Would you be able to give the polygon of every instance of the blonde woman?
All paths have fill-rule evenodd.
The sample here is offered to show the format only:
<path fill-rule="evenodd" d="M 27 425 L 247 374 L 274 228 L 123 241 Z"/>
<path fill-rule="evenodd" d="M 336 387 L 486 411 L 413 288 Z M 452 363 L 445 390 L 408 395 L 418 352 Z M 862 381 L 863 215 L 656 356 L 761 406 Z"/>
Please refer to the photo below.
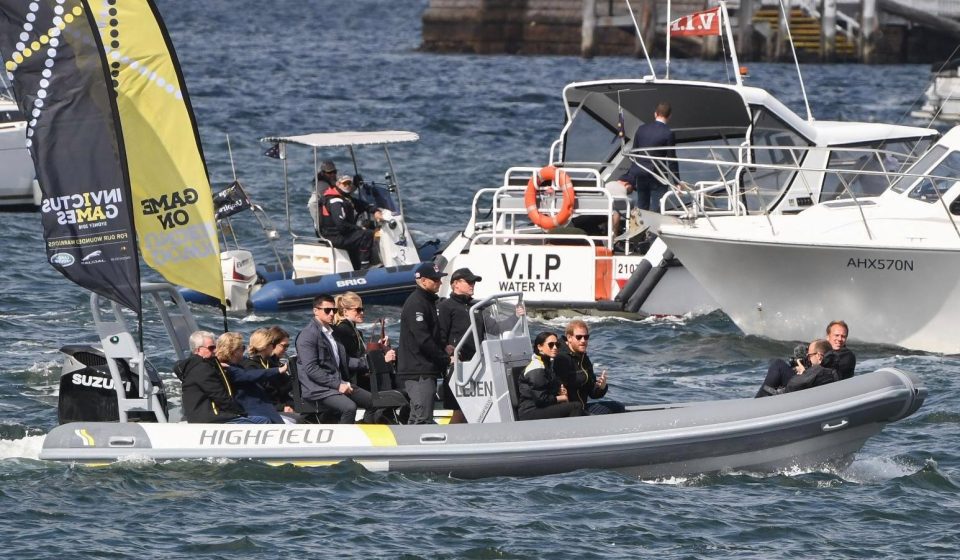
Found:
<path fill-rule="evenodd" d="M 353 292 L 346 292 L 336 297 L 335 303 L 336 307 L 335 322 L 333 329 L 333 337 L 344 346 L 348 355 L 348 367 L 350 375 L 356 380 L 357 385 L 370 391 L 369 368 L 366 359 L 368 347 L 363 335 L 356 325 L 364 322 L 365 312 L 361 297 Z M 394 349 L 387 349 L 384 353 L 384 360 L 388 363 L 395 362 L 396 356 Z M 378 350 L 382 350 L 389 342 L 388 337 L 384 337 L 377 344 Z"/>
<path fill-rule="evenodd" d="M 217 341 L 216 355 L 218 366 L 233 385 L 235 392 L 234 397 L 249 415 L 254 415 L 268 418 L 271 423 L 280 424 L 284 423 L 261 384 L 286 373 L 287 365 L 285 364 L 279 368 L 259 369 L 244 369 L 241 365 L 245 348 L 242 335 L 235 332 L 226 332 L 219 337 Z"/>
<path fill-rule="evenodd" d="M 258 328 L 251 334 L 246 356 L 239 365 L 246 370 L 265 370 L 273 368 L 280 368 L 286 362 L 280 362 L 289 344 L 289 336 L 284 330 L 277 326 L 266 328 Z M 260 383 L 269 401 L 273 403 L 276 411 L 286 413 L 293 413 L 292 382 L 290 375 L 278 375 Z"/>

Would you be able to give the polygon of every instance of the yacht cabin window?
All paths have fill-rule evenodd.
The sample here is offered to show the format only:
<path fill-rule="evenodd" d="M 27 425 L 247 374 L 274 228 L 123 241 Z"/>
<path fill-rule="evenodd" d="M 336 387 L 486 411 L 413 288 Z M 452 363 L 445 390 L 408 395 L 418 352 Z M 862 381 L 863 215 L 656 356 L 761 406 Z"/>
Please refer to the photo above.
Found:
<path fill-rule="evenodd" d="M 758 211 L 764 208 L 769 208 L 779 200 L 792 180 L 798 166 L 802 163 L 806 153 L 806 148 L 812 144 L 788 125 L 762 107 L 755 107 L 756 113 L 752 133 L 754 150 L 753 151 L 754 162 L 761 164 L 787 166 L 783 169 L 749 169 L 742 175 L 743 187 L 748 211 Z"/>
<path fill-rule="evenodd" d="M 575 114 L 572 122 L 568 128 L 565 136 L 563 160 L 567 164 L 578 163 L 598 163 L 610 161 L 621 148 L 621 143 L 616 130 L 611 128 L 608 124 L 584 107 L 581 107 Z"/>
<path fill-rule="evenodd" d="M 927 138 L 893 141 L 879 140 L 870 144 L 854 147 L 848 150 L 840 149 L 831 150 L 826 169 L 841 171 L 836 173 L 826 173 L 821 191 L 820 202 L 851 198 L 851 191 L 857 198 L 878 196 L 888 189 L 896 179 L 895 175 L 882 174 L 888 172 L 900 172 L 911 165 L 919 155 L 927 150 L 932 140 Z M 881 174 L 865 174 L 860 171 L 876 172 Z"/>
<path fill-rule="evenodd" d="M 908 194 L 910 198 L 930 203 L 938 202 L 947 191 L 960 180 L 960 152 L 952 151 L 935 168 L 928 173 L 928 177 L 921 178 Z"/>
<path fill-rule="evenodd" d="M 935 146 L 925 153 L 914 166 L 907 171 L 907 173 L 916 174 L 924 174 L 933 164 L 941 159 L 947 151 L 947 148 L 940 146 Z M 918 178 L 907 176 L 902 176 L 891 185 L 891 190 L 898 193 L 902 193 L 915 184 Z"/>

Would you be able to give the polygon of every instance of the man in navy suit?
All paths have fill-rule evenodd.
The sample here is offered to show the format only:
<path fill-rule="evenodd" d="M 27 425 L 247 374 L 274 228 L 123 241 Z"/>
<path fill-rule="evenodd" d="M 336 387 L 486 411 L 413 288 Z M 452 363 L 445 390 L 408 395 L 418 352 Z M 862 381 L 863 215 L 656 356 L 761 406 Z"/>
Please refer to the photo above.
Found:
<path fill-rule="evenodd" d="M 340 415 L 339 424 L 354 424 L 358 405 L 366 410 L 364 417 L 365 422 L 373 418 L 371 394 L 366 390 L 348 382 L 347 352 L 343 345 L 334 339 L 332 327 L 336 308 L 335 301 L 332 296 L 324 294 L 316 297 L 313 302 L 314 319 L 301 331 L 296 340 L 298 374 L 303 400 L 319 402 L 323 406 L 334 410 Z"/>
<path fill-rule="evenodd" d="M 633 185 L 638 197 L 638 208 L 645 210 L 660 211 L 660 201 L 667 191 L 667 186 L 658 181 L 650 170 L 658 170 L 652 161 L 639 165 L 634 163 L 626 173 L 621 177 L 620 181 Z M 675 136 L 668 125 L 672 110 L 670 103 L 661 101 L 657 104 L 654 115 L 654 120 L 638 127 L 632 142 L 633 149 L 644 148 L 656 148 L 674 146 L 676 141 Z M 672 150 L 652 150 L 649 155 L 663 157 L 676 158 L 676 152 Z M 667 162 L 667 167 L 674 177 L 678 177 L 678 165 L 676 161 Z"/>

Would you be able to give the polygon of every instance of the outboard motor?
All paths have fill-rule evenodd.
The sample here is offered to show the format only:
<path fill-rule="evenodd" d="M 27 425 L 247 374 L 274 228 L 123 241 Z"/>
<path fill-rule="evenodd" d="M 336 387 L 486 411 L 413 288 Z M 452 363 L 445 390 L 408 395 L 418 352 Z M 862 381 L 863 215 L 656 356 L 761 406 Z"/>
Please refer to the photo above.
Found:
<path fill-rule="evenodd" d="M 381 261 L 385 267 L 401 266 L 420 263 L 420 258 L 413 237 L 407 229 L 403 217 L 384 208 L 381 213 L 382 217 L 379 239 L 379 248 Z"/>
<path fill-rule="evenodd" d="M 119 418 L 117 396 L 107 363 L 107 359 L 101 350 L 88 345 L 66 345 L 59 350 L 66 355 L 62 368 L 59 387 L 58 412 L 58 420 L 60 424 L 78 421 L 107 421 L 117 422 Z M 127 398 L 137 398 L 136 384 L 137 378 L 125 360 L 117 360 Z M 158 397 L 165 414 L 167 413 L 167 401 L 162 382 L 157 372 L 148 362 L 146 369 L 152 385 L 158 389 Z M 128 420 L 133 421 L 156 422 L 155 415 L 151 412 L 130 412 Z"/>

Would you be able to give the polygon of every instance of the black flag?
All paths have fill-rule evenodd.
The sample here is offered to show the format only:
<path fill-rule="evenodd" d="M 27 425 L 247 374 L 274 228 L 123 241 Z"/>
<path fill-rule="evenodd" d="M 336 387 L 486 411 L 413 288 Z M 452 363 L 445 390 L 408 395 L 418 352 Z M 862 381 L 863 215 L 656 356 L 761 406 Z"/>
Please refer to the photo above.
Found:
<path fill-rule="evenodd" d="M 264 152 L 265 156 L 276 159 L 283 159 L 282 157 L 280 144 L 279 142 L 274 144 Z"/>
<path fill-rule="evenodd" d="M 73 282 L 113 300 L 139 313 L 141 309 L 139 265 L 132 215 L 132 202 L 123 146 L 116 118 L 115 100 L 108 89 L 109 71 L 98 47 L 100 34 L 85 3 L 70 2 L 67 6 L 45 1 L 0 0 L 0 51 L 20 109 L 27 119 L 26 142 L 34 163 L 42 193 L 41 214 L 45 243 L 45 257 L 51 265 Z"/>
<path fill-rule="evenodd" d="M 239 181 L 234 181 L 221 191 L 215 194 L 213 198 L 215 210 L 215 218 L 219 220 L 232 216 L 251 207 L 251 203 Z"/>

